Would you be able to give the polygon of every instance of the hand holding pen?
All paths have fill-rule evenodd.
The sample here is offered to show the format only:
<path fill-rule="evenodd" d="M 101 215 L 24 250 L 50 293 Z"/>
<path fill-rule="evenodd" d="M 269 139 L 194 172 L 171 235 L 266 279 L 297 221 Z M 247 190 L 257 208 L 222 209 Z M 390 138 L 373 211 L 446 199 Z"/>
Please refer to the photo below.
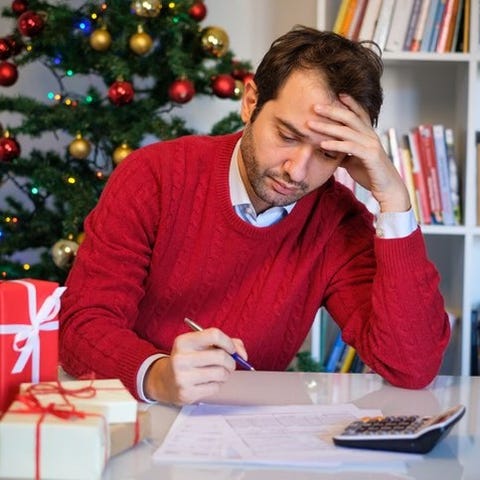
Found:
<path fill-rule="evenodd" d="M 244 359 L 236 352 L 235 352 L 231 354 L 230 354 L 235 361 L 246 370 L 249 370 L 254 371 L 255 369 Z M 203 331 L 203 328 L 197 324 L 197 323 L 192 320 L 188 318 L 183 319 L 187 325 L 195 331 Z"/>
<path fill-rule="evenodd" d="M 147 398 L 180 406 L 197 402 L 216 394 L 234 371 L 236 363 L 249 370 L 254 369 L 245 359 L 246 352 L 243 347 L 241 340 L 230 337 L 217 328 L 211 328 L 205 329 L 190 320 L 184 320 L 194 332 L 180 334 L 174 340 L 170 353 L 156 360 L 147 371 L 144 378 L 144 393 Z"/>

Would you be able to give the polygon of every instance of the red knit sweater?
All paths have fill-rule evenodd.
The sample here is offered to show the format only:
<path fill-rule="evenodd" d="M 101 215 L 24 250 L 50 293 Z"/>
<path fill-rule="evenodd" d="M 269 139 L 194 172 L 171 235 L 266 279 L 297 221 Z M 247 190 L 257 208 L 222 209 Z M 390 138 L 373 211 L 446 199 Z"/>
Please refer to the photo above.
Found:
<path fill-rule="evenodd" d="M 135 394 L 137 370 L 147 357 L 158 352 L 169 352 L 175 337 L 188 330 L 182 319 L 189 316 L 205 327 L 217 326 L 229 335 L 243 339 L 252 365 L 261 370 L 284 370 L 296 354 L 311 326 L 316 311 L 323 303 L 341 328 L 344 340 L 356 348 L 360 356 L 371 368 L 393 384 L 411 388 L 424 387 L 437 374 L 449 336 L 449 326 L 442 299 L 438 289 L 439 275 L 427 258 L 420 230 L 405 238 L 384 240 L 375 238 L 371 216 L 346 188 L 330 179 L 323 187 L 300 200 L 285 219 L 271 227 L 257 228 L 241 220 L 234 211 L 229 197 L 228 176 L 230 159 L 239 134 L 220 137 L 187 137 L 168 142 L 160 142 L 136 151 L 117 168 L 111 177 L 98 204 L 85 223 L 86 236 L 67 282 L 68 288 L 62 299 L 60 357 L 66 371 L 76 376 L 94 372 L 100 377 L 117 377 Z"/>

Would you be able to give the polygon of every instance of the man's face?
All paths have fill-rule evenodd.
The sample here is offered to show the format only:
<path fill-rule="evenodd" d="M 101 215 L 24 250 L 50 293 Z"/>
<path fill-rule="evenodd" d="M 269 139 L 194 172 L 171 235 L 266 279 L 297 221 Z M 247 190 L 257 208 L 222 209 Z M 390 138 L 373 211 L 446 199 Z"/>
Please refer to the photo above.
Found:
<path fill-rule="evenodd" d="M 254 84 L 247 84 L 242 105 L 242 118 L 246 123 L 241 143 L 239 162 L 240 172 L 253 205 L 258 213 L 272 206 L 284 206 L 296 201 L 326 182 L 344 158 L 344 154 L 322 150 L 319 143 L 329 138 L 314 131 L 307 126 L 308 120 L 319 120 L 313 109 L 315 104 L 330 104 L 335 101 L 320 77 L 312 72 L 301 71 L 292 73 L 280 91 L 278 97 L 265 103 L 252 124 L 250 118 L 256 104 L 256 92 Z M 327 122 L 333 123 L 325 118 L 321 120 Z"/>

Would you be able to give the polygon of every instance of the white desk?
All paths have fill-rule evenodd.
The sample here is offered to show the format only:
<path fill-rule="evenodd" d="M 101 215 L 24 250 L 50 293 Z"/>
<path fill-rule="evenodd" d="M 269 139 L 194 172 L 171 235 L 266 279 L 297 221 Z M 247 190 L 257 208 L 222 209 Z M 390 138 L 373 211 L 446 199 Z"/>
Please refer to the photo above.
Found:
<path fill-rule="evenodd" d="M 448 435 L 428 454 L 401 467 L 380 465 L 345 471 L 337 470 L 280 469 L 271 468 L 219 466 L 160 465 L 152 462 L 152 454 L 162 441 L 179 410 L 174 407 L 155 405 L 150 408 L 152 423 L 152 436 L 150 441 L 143 442 L 130 450 L 111 459 L 104 473 L 104 480 L 299 480 L 329 479 L 342 480 L 370 479 L 386 480 L 393 479 L 480 480 L 480 377 L 460 377 L 440 376 L 426 390 L 414 391 L 391 387 L 376 375 L 368 374 L 273 373 L 267 372 L 235 372 L 236 377 L 225 388 L 218 400 L 239 399 L 236 403 L 254 402 L 271 404 L 314 403 L 322 404 L 343 403 L 352 403 L 362 408 L 380 408 L 384 414 L 415 414 L 426 415 L 438 413 L 451 406 L 462 402 L 467 408 L 466 414 Z M 248 394 L 244 389 L 248 385 Z"/>

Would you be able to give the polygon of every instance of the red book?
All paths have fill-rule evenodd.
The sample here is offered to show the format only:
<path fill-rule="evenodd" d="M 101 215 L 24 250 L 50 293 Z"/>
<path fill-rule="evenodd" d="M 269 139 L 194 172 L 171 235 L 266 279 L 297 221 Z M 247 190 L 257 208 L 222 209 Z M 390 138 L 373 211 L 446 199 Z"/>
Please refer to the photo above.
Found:
<path fill-rule="evenodd" d="M 58 379 L 58 319 L 57 315 L 60 308 L 60 297 L 65 289 L 54 282 L 39 280 L 26 279 L 22 280 L 0 281 L 0 413 L 6 410 L 18 392 L 20 384 L 24 382 L 37 383 L 41 381 L 53 381 Z"/>
<path fill-rule="evenodd" d="M 410 150 L 412 162 L 412 173 L 420 216 L 420 222 L 424 224 L 432 224 L 432 219 L 430 201 L 427 185 L 426 177 L 423 170 L 423 166 L 420 158 L 419 133 L 418 129 L 415 128 L 410 130 L 407 137 L 409 150 Z"/>
<path fill-rule="evenodd" d="M 443 210 L 441 198 L 439 177 L 435 149 L 435 145 L 432 125 L 428 124 L 422 124 L 417 127 L 419 134 L 419 144 L 420 158 L 422 163 L 424 174 L 426 178 L 430 201 L 431 206 L 432 218 L 433 223 L 439 224 L 443 223 L 443 217 L 442 212 Z"/>

